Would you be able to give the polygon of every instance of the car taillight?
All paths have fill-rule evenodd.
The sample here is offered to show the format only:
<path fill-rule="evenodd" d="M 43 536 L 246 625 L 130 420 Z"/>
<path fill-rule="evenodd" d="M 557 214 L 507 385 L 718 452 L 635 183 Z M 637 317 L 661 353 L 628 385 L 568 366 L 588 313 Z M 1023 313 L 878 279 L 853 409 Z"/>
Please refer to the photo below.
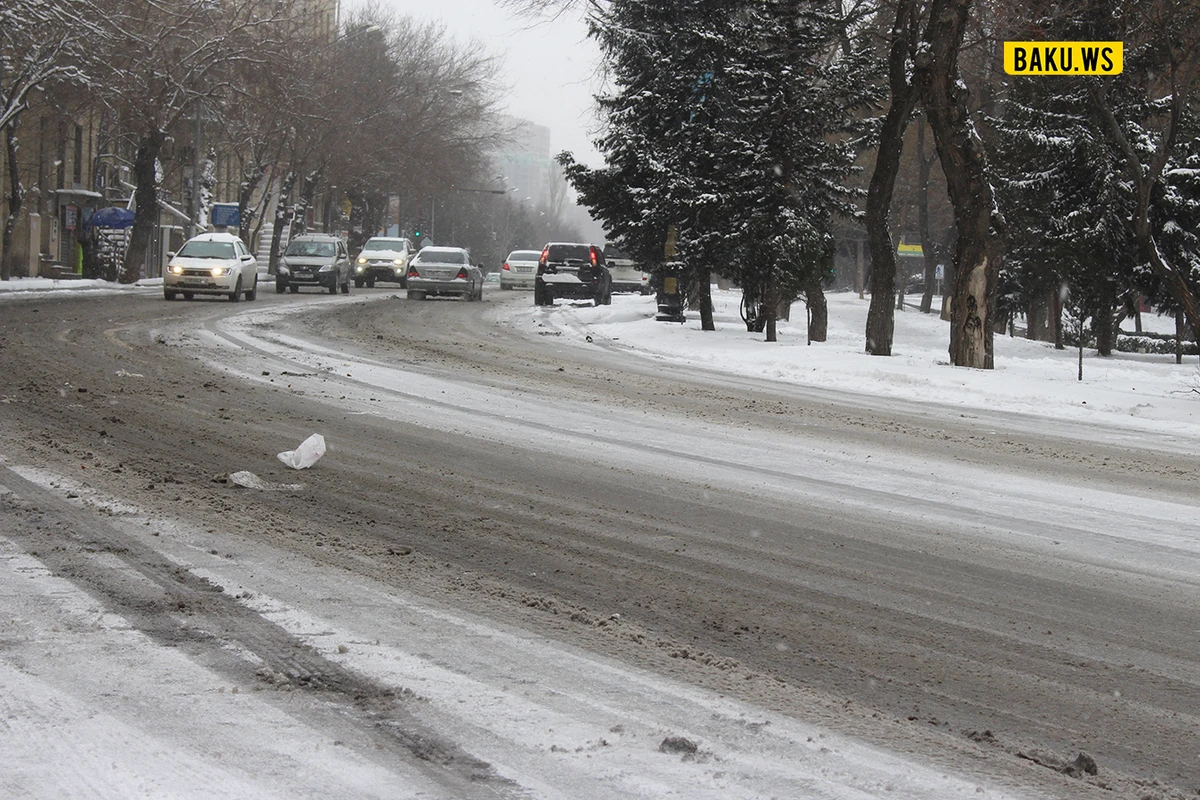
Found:
<path fill-rule="evenodd" d="M 456 279 L 460 279 L 465 280 L 469 277 L 465 269 L 466 268 L 461 268 L 456 276 Z"/>
<path fill-rule="evenodd" d="M 545 263 L 548 259 L 549 248 L 548 246 L 543 249 L 540 259 L 541 262 Z"/>
<path fill-rule="evenodd" d="M 597 262 L 597 251 L 593 246 L 590 250 L 590 256 L 592 267 L 596 266 Z"/>
<path fill-rule="evenodd" d="M 511 271 L 510 265 L 506 262 L 502 264 L 502 269 L 505 270 Z"/>
<path fill-rule="evenodd" d="M 407 273 L 407 277 L 419 277 L 419 271 L 414 267 L 410 266 Z"/>

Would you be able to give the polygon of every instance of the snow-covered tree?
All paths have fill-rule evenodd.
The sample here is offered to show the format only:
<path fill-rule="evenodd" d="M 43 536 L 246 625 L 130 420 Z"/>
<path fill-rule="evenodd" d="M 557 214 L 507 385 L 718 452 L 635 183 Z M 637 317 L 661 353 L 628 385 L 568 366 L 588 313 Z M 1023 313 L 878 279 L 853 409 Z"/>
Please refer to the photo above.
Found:
<path fill-rule="evenodd" d="M 819 297 L 832 252 L 830 215 L 850 210 L 843 181 L 854 156 L 844 137 L 864 96 L 860 53 L 843 45 L 848 22 L 819 4 L 790 0 L 747 0 L 738 3 L 673 0 L 619 0 L 596 9 L 590 22 L 611 69 L 614 91 L 598 99 L 608 127 L 597 143 L 607 162 L 604 170 L 585 170 L 566 158 L 567 172 L 582 197 L 626 249 L 652 263 L 662 263 L 668 231 L 674 230 L 678 259 L 697 275 L 703 327 L 712 329 L 711 310 L 704 301 L 711 269 L 739 282 L 747 293 L 748 325 L 775 339 L 774 320 L 780 300 L 789 301 L 806 292 Z"/>
<path fill-rule="evenodd" d="M 1189 194 L 1181 189 L 1190 177 L 1186 164 L 1194 141 L 1185 135 L 1196 112 L 1194 105 L 1200 94 L 1200 5 L 1180 0 L 1138 0 L 1126 4 L 1095 0 L 1086 4 L 1093 23 L 1113 40 L 1125 41 L 1125 63 L 1122 75 L 1092 80 L 1090 97 L 1097 119 L 1097 130 L 1102 131 L 1122 162 L 1123 185 L 1132 209 L 1128 224 L 1150 269 L 1185 317 L 1194 334 L 1200 338 L 1200 260 L 1194 248 L 1166 246 L 1168 242 L 1182 243 L 1177 214 L 1191 215 Z"/>
<path fill-rule="evenodd" d="M 1136 244 L 1127 223 L 1133 207 L 1123 189 L 1122 161 L 1097 129 L 1089 98 L 1089 79 L 1065 77 L 1051 81 L 1023 79 L 1013 81 L 999 115 L 990 121 L 991 141 L 996 152 L 1001 202 L 1009 210 L 1009 239 L 998 302 L 1026 312 L 1031 337 L 1048 328 L 1057 332 L 1060 288 L 1067 284 L 1076 308 L 1083 308 L 1095 327 L 1097 346 L 1103 356 L 1111 353 L 1123 297 L 1138 284 Z M 1069 25 L 1059 33 L 1062 39 L 1079 38 Z M 1042 25 L 1053 32 L 1056 20 L 1049 17 Z"/>
<path fill-rule="evenodd" d="M 210 0 L 175 0 L 169 3 L 150 3 L 139 0 L 95 0 L 103 6 L 102 21 L 111 34 L 102 41 L 88 43 L 98 52 L 97 95 L 113 109 L 136 151 L 133 167 L 135 218 L 121 274 L 122 282 L 133 282 L 139 275 L 159 216 L 159 159 L 172 131 L 201 100 L 215 102 L 230 93 L 241 65 L 267 62 L 267 54 L 280 48 L 290 29 L 285 23 L 291 4 L 277 0 L 230 0 L 216 4 Z"/>

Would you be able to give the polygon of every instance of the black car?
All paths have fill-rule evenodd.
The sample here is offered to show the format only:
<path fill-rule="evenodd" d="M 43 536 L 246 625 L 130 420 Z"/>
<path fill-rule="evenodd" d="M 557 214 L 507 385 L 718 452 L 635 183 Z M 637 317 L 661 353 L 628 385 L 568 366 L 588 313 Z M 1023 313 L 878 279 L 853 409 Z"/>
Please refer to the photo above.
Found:
<path fill-rule="evenodd" d="M 538 263 L 534 294 L 534 303 L 541 306 L 552 305 L 557 298 L 592 300 L 596 306 L 612 304 L 612 277 L 605 263 L 604 254 L 601 248 L 593 244 L 583 243 L 549 243 L 543 249 Z"/>

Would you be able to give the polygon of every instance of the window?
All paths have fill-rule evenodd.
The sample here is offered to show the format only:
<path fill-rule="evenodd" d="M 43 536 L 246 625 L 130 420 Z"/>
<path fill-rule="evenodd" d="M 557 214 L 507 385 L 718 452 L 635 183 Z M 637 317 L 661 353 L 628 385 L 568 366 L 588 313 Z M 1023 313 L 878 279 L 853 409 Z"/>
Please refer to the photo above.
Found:
<path fill-rule="evenodd" d="M 591 262 L 591 249 L 588 245 L 580 244 L 563 244 L 559 245 L 550 245 L 547 260 L 551 262 L 578 261 L 587 262 Z"/>
<path fill-rule="evenodd" d="M 363 251 L 394 251 L 401 252 L 405 251 L 406 246 L 406 242 L 402 240 L 370 239 L 363 247 Z"/>
<path fill-rule="evenodd" d="M 229 259 L 235 257 L 235 249 L 232 243 L 225 241 L 216 241 L 194 240 L 185 243 L 178 253 L 176 257 Z"/>
<path fill-rule="evenodd" d="M 335 243 L 319 241 L 292 241 L 286 248 L 284 255 L 298 257 L 332 257 L 336 255 Z"/>
<path fill-rule="evenodd" d="M 438 251 L 427 248 L 420 252 L 417 258 L 422 264 L 440 264 L 459 265 L 468 263 L 465 252 L 459 251 Z"/>

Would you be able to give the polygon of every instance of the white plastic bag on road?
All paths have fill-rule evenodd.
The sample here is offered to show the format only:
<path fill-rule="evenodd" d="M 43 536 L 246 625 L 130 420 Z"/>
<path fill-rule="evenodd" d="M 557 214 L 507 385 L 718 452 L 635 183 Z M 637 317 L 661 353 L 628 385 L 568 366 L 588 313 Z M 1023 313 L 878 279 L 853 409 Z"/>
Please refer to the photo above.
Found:
<path fill-rule="evenodd" d="M 325 440 L 321 434 L 313 434 L 301 443 L 296 450 L 278 453 L 278 458 L 286 465 L 295 469 L 305 469 L 310 467 L 322 457 L 326 451 Z"/>

